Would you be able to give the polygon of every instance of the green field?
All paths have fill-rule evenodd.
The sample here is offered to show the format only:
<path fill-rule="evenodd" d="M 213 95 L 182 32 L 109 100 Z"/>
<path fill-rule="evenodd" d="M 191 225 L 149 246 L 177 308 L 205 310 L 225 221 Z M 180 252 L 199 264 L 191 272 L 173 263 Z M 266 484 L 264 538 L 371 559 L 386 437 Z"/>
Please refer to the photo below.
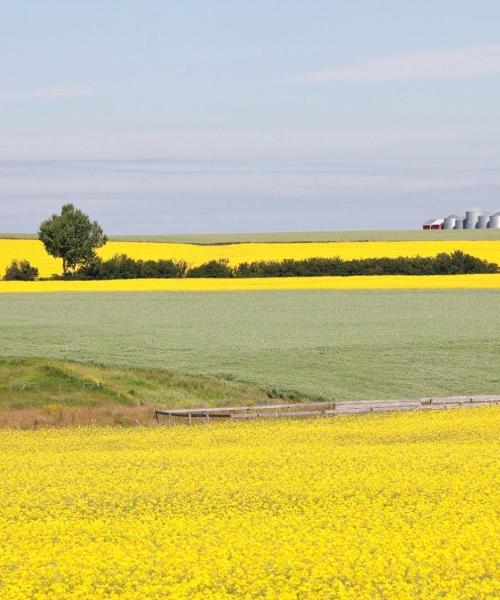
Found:
<path fill-rule="evenodd" d="M 156 368 L 206 375 L 252 383 L 276 391 L 295 390 L 313 397 L 340 399 L 417 397 L 431 395 L 498 393 L 500 386 L 500 292 L 489 290 L 462 291 L 412 291 L 338 292 L 333 291 L 174 293 L 106 293 L 31 295 L 3 295 L 0 299 L 0 354 L 6 356 L 33 356 L 76 359 L 110 364 Z"/>
<path fill-rule="evenodd" d="M 150 234 L 136 235 L 109 235 L 109 239 L 113 241 L 143 241 L 199 244 L 204 245 L 255 242 L 318 242 L 341 241 L 373 241 L 456 240 L 500 240 L 500 229 L 435 231 L 424 231 L 420 228 L 411 230 L 381 230 L 347 231 L 297 232 L 241 233 L 209 234 L 186 234 L 154 235 Z M 8 233 L 0 235 L 0 239 L 37 239 L 36 234 Z"/>

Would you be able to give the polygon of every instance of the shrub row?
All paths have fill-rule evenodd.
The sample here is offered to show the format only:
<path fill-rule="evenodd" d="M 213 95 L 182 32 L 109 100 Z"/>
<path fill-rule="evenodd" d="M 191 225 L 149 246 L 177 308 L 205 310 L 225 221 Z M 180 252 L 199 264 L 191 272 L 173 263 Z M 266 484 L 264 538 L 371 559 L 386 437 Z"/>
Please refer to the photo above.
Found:
<path fill-rule="evenodd" d="M 442 275 L 484 273 L 495 273 L 499 270 L 498 265 L 488 262 L 459 251 L 450 254 L 442 253 L 434 257 L 419 257 L 375 258 L 344 260 L 337 258 L 313 258 L 301 260 L 284 260 L 280 262 L 264 261 L 244 263 L 233 269 L 234 277 L 256 277 L 327 276 L 384 275 Z"/>
<path fill-rule="evenodd" d="M 90 280 L 148 278 L 248 278 L 277 277 L 345 276 L 366 275 L 445 275 L 500 272 L 498 265 L 480 259 L 459 251 L 449 254 L 441 253 L 434 257 L 419 257 L 377 258 L 346 260 L 338 258 L 311 258 L 300 260 L 288 259 L 281 261 L 260 261 L 230 266 L 227 260 L 213 260 L 196 267 L 189 267 L 185 261 L 161 260 L 135 260 L 125 255 L 117 255 L 107 260 L 97 258 L 73 272 L 65 274 L 64 279 Z M 14 261 L 7 270 L 4 279 L 32 280 L 38 276 L 38 270 L 26 261 Z"/>
<path fill-rule="evenodd" d="M 199 266 L 189 268 L 187 263 L 168 260 L 152 261 L 133 260 L 125 255 L 120 255 L 105 261 L 99 259 L 90 265 L 76 272 L 73 277 L 87 279 L 112 279 L 153 277 L 162 278 L 232 278 L 316 276 L 391 275 L 439 275 L 485 273 L 496 273 L 499 269 L 497 265 L 458 251 L 452 254 L 441 253 L 434 257 L 418 257 L 379 258 L 344 260 L 337 258 L 311 258 L 302 260 L 264 261 L 245 263 L 232 267 L 227 260 L 210 261 Z"/>

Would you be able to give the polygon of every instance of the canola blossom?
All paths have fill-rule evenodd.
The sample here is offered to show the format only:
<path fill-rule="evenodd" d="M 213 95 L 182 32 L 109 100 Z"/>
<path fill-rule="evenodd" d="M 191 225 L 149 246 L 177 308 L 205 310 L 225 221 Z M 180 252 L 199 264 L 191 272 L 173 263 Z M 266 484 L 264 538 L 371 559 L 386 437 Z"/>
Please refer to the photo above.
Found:
<path fill-rule="evenodd" d="M 449 253 L 459 250 L 490 262 L 500 264 L 500 240 L 480 241 L 425 241 L 385 241 L 305 243 L 248 243 L 206 246 L 187 244 L 144 242 L 109 242 L 97 252 L 102 258 L 107 259 L 117 254 L 126 254 L 134 259 L 163 259 L 184 260 L 194 267 L 210 260 L 227 259 L 232 266 L 245 262 L 270 260 L 279 261 L 286 259 L 302 259 L 314 257 L 332 258 L 337 256 L 345 260 L 359 258 L 432 256 L 442 252 Z M 62 261 L 51 257 L 46 253 L 41 242 L 34 240 L 10 239 L 0 239 L 0 274 L 4 273 L 5 269 L 13 259 L 25 259 L 38 268 L 42 277 L 49 277 L 53 274 L 62 274 Z"/>
<path fill-rule="evenodd" d="M 399 275 L 338 277 L 323 276 L 319 277 L 248 278 L 236 279 L 199 278 L 187 279 L 142 279 L 83 281 L 37 281 L 33 282 L 11 281 L 0 281 L 0 293 L 39 293 L 62 292 L 106 292 L 189 291 L 194 292 L 227 291 L 303 290 L 373 290 L 398 289 L 500 289 L 500 274 L 469 274 L 462 275 L 411 276 Z"/>
<path fill-rule="evenodd" d="M 10 599 L 180 599 L 381 599 L 390 600 L 451 598 L 460 600 L 499 598 L 498 561 L 500 550 L 497 511 L 500 501 L 499 490 L 493 483 L 498 475 L 500 407 L 306 420 L 127 429 L 97 428 L 0 432 L 0 598 Z"/>

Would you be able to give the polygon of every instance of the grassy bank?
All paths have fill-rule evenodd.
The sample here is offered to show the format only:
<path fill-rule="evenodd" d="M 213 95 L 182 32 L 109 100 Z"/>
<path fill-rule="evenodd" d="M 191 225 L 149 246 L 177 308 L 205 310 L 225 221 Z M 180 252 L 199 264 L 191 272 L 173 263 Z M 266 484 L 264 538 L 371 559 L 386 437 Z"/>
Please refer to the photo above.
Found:
<path fill-rule="evenodd" d="M 255 386 L 200 376 L 191 376 L 171 371 L 116 367 L 40 358 L 0 358 L 0 427 L 18 427 L 57 426 L 81 424 L 151 424 L 155 408 L 168 406 L 172 407 L 215 406 L 237 404 L 263 404 L 271 401 L 280 391 L 274 390 L 265 391 Z M 292 399 L 299 401 L 305 398 L 295 394 Z"/>
<path fill-rule="evenodd" d="M 337 291 L 290 291 L 223 293 L 106 293 L 33 295 L 0 295 L 0 354 L 74 359 L 118 365 L 165 369 L 248 382 L 259 387 L 297 391 L 308 396 L 329 399 L 397 398 L 423 396 L 499 393 L 500 376 L 496 367 L 500 353 L 500 292 L 492 290 L 339 292 Z"/>

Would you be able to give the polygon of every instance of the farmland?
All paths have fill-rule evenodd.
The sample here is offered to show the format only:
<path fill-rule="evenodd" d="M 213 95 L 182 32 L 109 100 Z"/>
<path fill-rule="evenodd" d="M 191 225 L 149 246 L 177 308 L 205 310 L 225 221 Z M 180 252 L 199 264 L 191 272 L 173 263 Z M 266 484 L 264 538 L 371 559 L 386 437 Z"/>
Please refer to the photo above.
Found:
<path fill-rule="evenodd" d="M 434 256 L 440 252 L 449 253 L 459 250 L 490 262 L 500 264 L 500 240 L 450 240 L 426 241 L 389 241 L 294 243 L 245 243 L 206 246 L 190 244 L 141 242 L 123 242 L 111 241 L 98 251 L 98 255 L 105 259 L 117 254 L 126 254 L 134 259 L 163 259 L 184 260 L 194 267 L 210 260 L 227 259 L 231 265 L 254 261 L 265 260 L 303 259 L 313 257 L 333 258 L 338 256 L 343 259 L 384 257 L 395 258 L 401 256 Z M 13 259 L 26 259 L 39 269 L 41 278 L 62 273 L 62 261 L 48 256 L 41 242 L 34 240 L 0 239 L 0 272 L 1 274 Z"/>
<path fill-rule="evenodd" d="M 500 230 L 495 229 L 465 230 L 444 230 L 424 231 L 420 229 L 414 229 L 402 230 L 392 229 L 390 230 L 309 231 L 277 232 L 231 233 L 181 234 L 163 234 L 109 235 L 110 241 L 133 242 L 153 242 L 208 245 L 262 242 L 279 243 L 310 242 L 339 242 L 348 241 L 352 242 L 369 241 L 420 241 L 431 240 L 435 241 L 448 240 L 462 241 L 467 240 L 500 240 Z M 37 234 L 15 233 L 0 233 L 0 239 L 37 239 Z"/>
<path fill-rule="evenodd" d="M 500 408 L 492 408 L 299 421 L 129 430 L 106 428 L 0 432 L 0 506 L 0 583 L 2 597 L 12 600 L 30 598 L 216 599 L 235 598 L 383 598 L 395 600 L 414 598 L 493 599 L 500 593 L 495 578 L 499 550 L 495 511 L 500 499 L 493 484 L 498 472 L 498 436 Z"/>
<path fill-rule="evenodd" d="M 120 365 L 159 368 L 249 382 L 261 386 L 300 391 L 313 397 L 345 399 L 414 397 L 432 395 L 498 393 L 499 382 L 500 331 L 497 324 L 500 313 L 500 292 L 492 290 L 348 291 L 275 291 L 190 293 L 179 292 L 171 293 L 6 294 L 0 296 L 1 354 L 74 359 Z"/>
<path fill-rule="evenodd" d="M 492 407 L 281 422 L 211 423 L 198 427 L 151 427 L 153 407 L 265 404 L 279 397 L 294 402 L 498 393 L 500 344 L 500 274 L 438 276 L 296 277 L 290 278 L 0 282 L 0 506 L 0 598 L 151 598 L 387 598 L 485 598 L 497 598 L 495 507 L 499 501 L 491 484 L 498 468 L 497 443 L 500 409 Z M 218 257 L 238 261 L 313 256 L 433 255 L 458 249 L 499 263 L 500 241 L 424 241 L 200 245 L 125 241 L 110 242 L 101 252 L 105 256 L 123 252 L 137 258 L 176 258 L 196 264 Z M 42 268 L 42 275 L 59 271 L 60 264 L 46 256 L 37 240 L 2 240 L 0 262 L 13 259 L 12 248 Z"/>

